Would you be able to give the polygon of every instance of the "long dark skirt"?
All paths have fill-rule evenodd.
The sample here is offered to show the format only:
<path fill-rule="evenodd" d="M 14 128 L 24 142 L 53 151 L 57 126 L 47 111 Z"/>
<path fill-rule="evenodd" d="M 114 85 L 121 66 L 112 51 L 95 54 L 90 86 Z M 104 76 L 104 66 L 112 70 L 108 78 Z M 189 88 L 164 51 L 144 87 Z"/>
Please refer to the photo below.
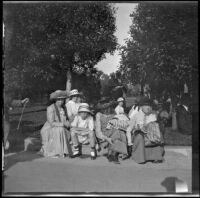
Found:
<path fill-rule="evenodd" d="M 104 134 L 108 137 L 110 137 L 112 139 L 113 143 L 113 146 L 109 145 L 109 151 L 113 151 L 112 150 L 119 153 L 127 154 L 127 140 L 125 132 L 121 131 L 122 130 L 113 129 L 109 129 L 107 130 L 106 130 Z"/>
<path fill-rule="evenodd" d="M 159 160 L 163 160 L 164 149 L 163 146 L 158 145 L 152 146 L 145 146 L 145 140 L 144 136 L 142 132 L 138 133 L 133 137 L 133 142 L 132 159 L 137 163 L 143 163 L 149 161 Z"/>

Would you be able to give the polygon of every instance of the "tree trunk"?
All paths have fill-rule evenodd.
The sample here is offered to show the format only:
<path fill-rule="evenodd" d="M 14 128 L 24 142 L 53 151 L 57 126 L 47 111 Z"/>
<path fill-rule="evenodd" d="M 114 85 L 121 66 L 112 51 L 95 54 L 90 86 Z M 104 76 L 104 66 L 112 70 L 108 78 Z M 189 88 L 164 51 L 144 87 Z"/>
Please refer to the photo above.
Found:
<path fill-rule="evenodd" d="M 176 111 L 176 107 L 175 98 L 173 97 L 171 97 L 171 108 L 170 109 L 171 113 L 170 111 L 172 118 L 172 130 L 177 130 L 178 126 L 177 126 Z"/>
<path fill-rule="evenodd" d="M 121 91 L 123 92 L 123 97 L 126 98 L 126 94 L 125 91 Z"/>
<path fill-rule="evenodd" d="M 141 93 L 140 93 L 143 97 L 144 93 L 144 83 L 142 81 L 141 86 Z"/>
<path fill-rule="evenodd" d="M 72 81 L 71 69 L 68 69 L 67 74 L 66 87 L 66 91 L 69 92 L 71 91 Z"/>
<path fill-rule="evenodd" d="M 184 87 L 184 93 L 189 93 L 187 84 L 185 82 Z"/>
<path fill-rule="evenodd" d="M 172 111 L 172 130 L 177 130 L 178 126 L 177 125 L 176 112 L 177 111 Z"/>

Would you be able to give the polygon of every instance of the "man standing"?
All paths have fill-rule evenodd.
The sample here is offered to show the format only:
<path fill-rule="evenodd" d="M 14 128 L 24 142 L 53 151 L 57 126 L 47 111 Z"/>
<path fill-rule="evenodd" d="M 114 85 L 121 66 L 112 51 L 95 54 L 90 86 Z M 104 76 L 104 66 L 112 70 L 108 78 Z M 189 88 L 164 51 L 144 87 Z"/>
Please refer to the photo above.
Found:
<path fill-rule="evenodd" d="M 189 95 L 190 94 L 185 94 L 181 97 L 180 104 L 177 108 L 177 120 L 178 128 L 179 128 L 181 133 L 190 135 L 191 133 L 192 135 L 192 116 L 190 110 L 190 106 L 191 102 L 190 104 L 191 99 Z"/>

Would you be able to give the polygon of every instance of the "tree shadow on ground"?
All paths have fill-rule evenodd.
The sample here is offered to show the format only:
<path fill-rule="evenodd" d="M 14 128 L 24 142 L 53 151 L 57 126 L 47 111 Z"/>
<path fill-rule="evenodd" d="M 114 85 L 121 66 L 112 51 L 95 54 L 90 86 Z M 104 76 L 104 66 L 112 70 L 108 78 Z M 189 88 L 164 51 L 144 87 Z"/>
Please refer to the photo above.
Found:
<path fill-rule="evenodd" d="M 172 193 L 180 192 L 185 193 L 183 192 L 188 193 L 188 184 L 184 181 L 180 179 L 179 179 L 176 177 L 168 177 L 164 179 L 161 183 L 161 185 L 165 187 L 167 191 L 167 192 Z"/>
<path fill-rule="evenodd" d="M 161 183 L 161 185 L 165 187 L 167 192 L 171 193 L 175 193 L 175 183 L 177 179 L 177 177 L 168 177 L 164 179 Z"/>

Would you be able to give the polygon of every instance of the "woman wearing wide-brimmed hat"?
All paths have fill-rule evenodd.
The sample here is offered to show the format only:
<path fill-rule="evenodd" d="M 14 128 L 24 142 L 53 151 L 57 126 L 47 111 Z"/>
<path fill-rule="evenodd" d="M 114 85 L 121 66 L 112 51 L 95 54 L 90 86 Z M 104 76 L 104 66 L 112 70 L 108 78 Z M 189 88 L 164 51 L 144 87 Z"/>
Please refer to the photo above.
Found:
<path fill-rule="evenodd" d="M 90 144 L 91 152 L 91 158 L 93 161 L 96 157 L 96 151 L 95 146 L 96 142 L 95 140 L 94 125 L 94 121 L 92 115 L 91 117 L 91 112 L 88 104 L 86 103 L 81 103 L 81 104 L 78 111 L 78 115 L 76 115 L 72 123 L 71 124 L 71 136 L 73 144 L 74 150 L 73 156 L 71 157 L 76 157 L 80 155 L 81 155 L 81 149 L 80 144 L 85 144 L 89 143 Z"/>
<path fill-rule="evenodd" d="M 157 116 L 152 111 L 152 107 L 153 103 L 152 102 L 149 98 L 145 97 L 142 97 L 139 103 L 140 108 L 139 112 L 134 115 L 131 120 L 130 123 L 129 128 L 128 126 L 127 131 L 128 147 L 129 155 L 132 155 L 132 158 L 138 163 L 144 163 L 148 161 L 157 162 L 162 162 L 163 160 L 163 155 L 164 151 L 163 146 L 163 139 L 162 135 L 160 131 L 159 125 L 157 121 Z"/>
<path fill-rule="evenodd" d="M 65 157 L 66 154 L 69 153 L 66 140 L 67 136 L 67 130 L 69 127 L 69 123 L 66 110 L 64 108 L 64 104 L 65 100 L 68 96 L 67 91 L 58 90 L 50 94 L 50 100 L 54 103 L 47 107 L 47 120 L 42 129 L 41 128 L 42 146 L 41 151 L 40 151 L 44 156 L 49 157 Z"/>

